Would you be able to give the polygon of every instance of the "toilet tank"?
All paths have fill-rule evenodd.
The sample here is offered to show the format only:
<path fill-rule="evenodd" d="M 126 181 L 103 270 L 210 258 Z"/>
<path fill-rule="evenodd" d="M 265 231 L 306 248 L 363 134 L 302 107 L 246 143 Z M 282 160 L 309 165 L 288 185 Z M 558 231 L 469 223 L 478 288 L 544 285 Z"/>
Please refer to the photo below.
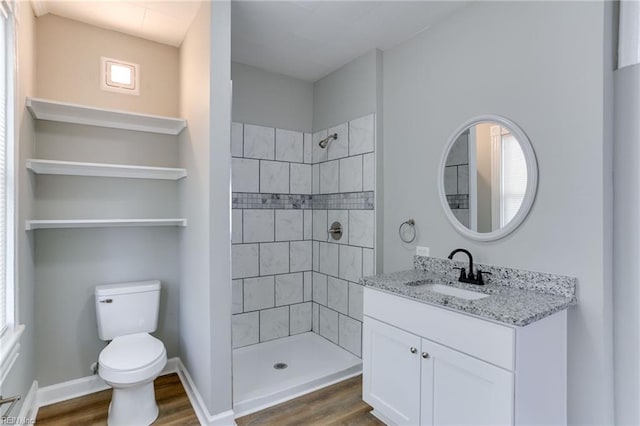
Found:
<path fill-rule="evenodd" d="M 95 291 L 95 301 L 99 338 L 105 341 L 112 340 L 116 337 L 129 334 L 154 332 L 157 328 L 160 294 L 160 280 L 122 283 L 96 286 Z"/>

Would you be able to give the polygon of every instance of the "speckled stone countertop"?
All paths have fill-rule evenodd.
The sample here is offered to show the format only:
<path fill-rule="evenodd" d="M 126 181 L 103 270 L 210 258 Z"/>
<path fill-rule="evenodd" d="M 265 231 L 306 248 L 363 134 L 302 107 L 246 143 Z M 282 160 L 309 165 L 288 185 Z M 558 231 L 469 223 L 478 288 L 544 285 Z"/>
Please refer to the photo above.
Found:
<path fill-rule="evenodd" d="M 387 274 L 382 274 L 362 278 L 361 283 L 365 286 L 413 299 L 418 301 L 467 313 L 515 326 L 525 326 L 577 304 L 575 293 L 576 279 L 570 277 L 504 268 L 487 265 L 478 265 L 479 269 L 494 273 L 486 281 L 486 285 L 476 285 L 457 282 L 457 272 L 451 267 L 464 265 L 464 262 L 416 256 L 414 263 L 416 269 Z M 475 300 L 469 300 L 432 291 L 425 284 L 429 283 L 442 284 L 466 290 L 487 294 L 490 296 Z"/>

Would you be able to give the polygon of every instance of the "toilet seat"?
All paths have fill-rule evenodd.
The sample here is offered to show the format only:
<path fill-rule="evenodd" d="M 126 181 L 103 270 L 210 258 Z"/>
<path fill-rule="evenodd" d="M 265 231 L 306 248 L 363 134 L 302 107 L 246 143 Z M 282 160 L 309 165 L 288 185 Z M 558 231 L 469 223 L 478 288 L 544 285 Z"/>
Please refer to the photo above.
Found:
<path fill-rule="evenodd" d="M 157 377 L 166 364 L 166 350 L 162 342 L 146 332 L 116 337 L 101 351 L 99 357 L 99 376 L 108 383 L 125 385 L 139 383 Z"/>

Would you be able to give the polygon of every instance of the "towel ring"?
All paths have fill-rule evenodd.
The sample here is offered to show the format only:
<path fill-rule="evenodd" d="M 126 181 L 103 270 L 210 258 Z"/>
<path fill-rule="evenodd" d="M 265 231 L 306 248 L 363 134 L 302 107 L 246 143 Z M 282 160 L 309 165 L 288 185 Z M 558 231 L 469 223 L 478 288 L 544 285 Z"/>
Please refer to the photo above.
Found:
<path fill-rule="evenodd" d="M 401 240 L 405 243 L 411 243 L 415 240 L 416 236 L 415 221 L 414 219 L 410 219 L 401 223 L 400 227 L 399 228 L 399 236 Z M 406 239 L 404 237 L 403 229 L 405 226 L 409 226 L 412 232 L 411 234 L 412 234 L 410 238 Z"/>

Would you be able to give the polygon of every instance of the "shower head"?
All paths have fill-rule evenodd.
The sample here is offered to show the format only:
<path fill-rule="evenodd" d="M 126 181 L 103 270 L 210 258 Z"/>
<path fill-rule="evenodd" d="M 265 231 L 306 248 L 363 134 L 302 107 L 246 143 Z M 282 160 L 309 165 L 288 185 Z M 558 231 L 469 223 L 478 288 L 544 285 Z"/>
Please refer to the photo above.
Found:
<path fill-rule="evenodd" d="M 338 134 L 336 133 L 334 133 L 323 139 L 319 142 L 319 146 L 324 149 L 325 148 L 327 147 L 328 143 L 332 140 L 337 140 L 338 138 Z"/>

